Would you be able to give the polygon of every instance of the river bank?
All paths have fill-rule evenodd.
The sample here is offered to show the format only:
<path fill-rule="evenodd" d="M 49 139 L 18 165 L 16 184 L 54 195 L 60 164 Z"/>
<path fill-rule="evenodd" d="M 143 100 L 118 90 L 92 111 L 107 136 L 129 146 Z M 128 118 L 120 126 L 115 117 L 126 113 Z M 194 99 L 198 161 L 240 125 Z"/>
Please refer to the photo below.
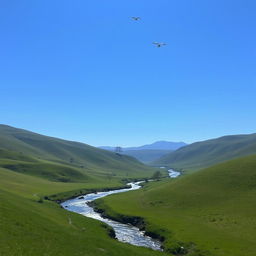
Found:
<path fill-rule="evenodd" d="M 74 198 L 61 203 L 61 205 L 64 209 L 81 214 L 87 217 L 99 220 L 107 224 L 113 228 L 115 233 L 115 236 L 119 241 L 132 244 L 132 245 L 148 247 L 154 250 L 162 250 L 161 242 L 165 239 L 158 234 L 149 231 L 145 231 L 146 227 L 144 220 L 142 218 L 136 217 L 119 216 L 118 220 L 108 218 L 104 212 L 98 209 L 95 206 L 93 202 L 97 199 L 105 197 L 109 195 L 114 194 L 126 192 L 139 189 L 141 188 L 141 184 L 145 181 L 138 181 L 140 182 L 129 183 L 126 185 L 131 187 L 116 190 L 92 193 Z M 169 176 L 170 178 L 174 178 L 179 177 L 180 173 L 173 170 L 168 170 Z"/>

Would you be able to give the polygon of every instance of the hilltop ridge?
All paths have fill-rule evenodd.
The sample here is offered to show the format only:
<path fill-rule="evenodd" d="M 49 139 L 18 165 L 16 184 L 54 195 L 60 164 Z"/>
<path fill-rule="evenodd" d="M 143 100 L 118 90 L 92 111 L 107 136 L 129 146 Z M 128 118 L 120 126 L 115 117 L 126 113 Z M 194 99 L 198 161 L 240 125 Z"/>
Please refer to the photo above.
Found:
<path fill-rule="evenodd" d="M 47 136 L 5 125 L 0 125 L 0 148 L 5 155 L 17 155 L 29 158 L 30 160 L 41 164 L 46 165 L 50 164 L 55 166 L 57 168 L 63 168 L 76 169 L 75 171 L 79 174 L 87 175 L 89 173 L 92 175 L 97 175 L 128 176 L 150 176 L 154 169 L 144 165 L 134 158 L 129 156 L 118 154 L 97 148 L 83 143 L 65 140 Z M 5 166 L 15 165 L 14 161 L 7 163 L 5 163 Z M 32 165 L 30 164 L 23 168 L 27 170 Z M 21 163 L 16 163 L 17 165 L 21 166 Z M 17 169 L 15 166 L 11 169 Z"/>
<path fill-rule="evenodd" d="M 256 133 L 245 135 L 231 135 L 199 142 L 196 142 L 181 148 L 162 157 L 152 163 L 154 165 L 164 165 L 179 169 L 191 170 L 195 170 L 210 166 L 228 160 L 252 154 L 256 154 Z"/>

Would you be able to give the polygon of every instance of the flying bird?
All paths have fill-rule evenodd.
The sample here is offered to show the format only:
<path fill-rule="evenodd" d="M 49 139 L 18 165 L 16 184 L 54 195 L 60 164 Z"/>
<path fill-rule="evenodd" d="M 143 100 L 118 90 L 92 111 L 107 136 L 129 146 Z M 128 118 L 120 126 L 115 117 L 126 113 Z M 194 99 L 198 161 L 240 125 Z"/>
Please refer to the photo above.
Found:
<path fill-rule="evenodd" d="M 139 17 L 131 17 L 133 20 L 138 21 L 142 18 Z"/>
<path fill-rule="evenodd" d="M 155 45 L 159 48 L 166 45 L 166 43 L 153 42 L 154 46 Z"/>

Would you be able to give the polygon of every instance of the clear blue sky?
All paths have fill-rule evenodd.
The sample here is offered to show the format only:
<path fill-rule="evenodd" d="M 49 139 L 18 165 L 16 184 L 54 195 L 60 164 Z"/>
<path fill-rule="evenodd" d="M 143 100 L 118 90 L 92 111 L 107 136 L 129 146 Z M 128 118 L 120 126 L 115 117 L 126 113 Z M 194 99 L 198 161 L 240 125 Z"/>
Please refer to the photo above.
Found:
<path fill-rule="evenodd" d="M 57 137 L 85 142 L 94 145 L 115 145 L 128 146 L 144 144 L 159 140 L 181 141 L 191 142 L 231 134 L 256 132 L 256 0 L 250 0 L 124 0 L 102 0 L 98 1 L 78 0 L 74 1 L 66 0 L 1 0 L 0 5 L 0 123 L 6 124 Z M 153 40 L 169 44 L 162 48 L 157 48 L 152 44 Z M 142 20 L 138 22 L 131 21 L 130 16 L 141 16 Z"/>

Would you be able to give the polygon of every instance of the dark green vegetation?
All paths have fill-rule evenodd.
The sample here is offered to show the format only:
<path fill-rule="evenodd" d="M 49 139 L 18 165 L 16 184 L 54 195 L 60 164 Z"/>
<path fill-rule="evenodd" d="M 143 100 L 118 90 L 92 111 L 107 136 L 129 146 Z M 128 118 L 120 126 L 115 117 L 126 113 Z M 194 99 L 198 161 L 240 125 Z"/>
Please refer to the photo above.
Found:
<path fill-rule="evenodd" d="M 156 160 L 165 155 L 172 152 L 172 150 L 157 150 L 145 149 L 143 150 L 128 150 L 123 152 L 124 155 L 128 155 L 133 157 L 144 163 L 149 163 Z"/>
<path fill-rule="evenodd" d="M 184 254 L 196 256 L 245 256 L 256 256 L 256 245 L 255 241 L 256 233 L 256 219 L 255 215 L 256 211 L 256 155 L 246 157 L 228 161 L 197 172 L 192 174 L 183 176 L 175 180 L 166 180 L 158 182 L 148 183 L 143 189 L 123 194 L 114 195 L 96 201 L 97 207 L 104 210 L 106 214 L 111 216 L 116 219 L 125 219 L 124 216 L 134 216 L 143 218 L 146 224 L 147 230 L 165 237 L 164 245 L 167 251 L 180 255 Z"/>
<path fill-rule="evenodd" d="M 164 156 L 153 163 L 153 165 L 163 166 L 167 166 L 178 169 L 189 170 L 197 170 L 203 168 L 222 162 L 239 157 L 249 155 L 256 154 L 256 134 L 249 135 L 240 135 L 226 136 L 215 139 L 199 142 L 194 143 L 179 149 L 178 150 Z"/>
<path fill-rule="evenodd" d="M 0 256 L 38 256 L 42 255 L 53 256 L 59 255 L 63 256 L 84 255 L 92 256 L 97 255 L 160 255 L 160 253 L 144 248 L 139 248 L 126 244 L 121 243 L 109 237 L 110 230 L 99 222 L 67 211 L 54 202 L 46 199 L 60 200 L 92 191 L 124 186 L 126 180 L 152 176 L 156 169 L 145 166 L 133 158 L 98 149 L 85 144 L 48 137 L 23 130 L 1 125 L 0 130 Z"/>

